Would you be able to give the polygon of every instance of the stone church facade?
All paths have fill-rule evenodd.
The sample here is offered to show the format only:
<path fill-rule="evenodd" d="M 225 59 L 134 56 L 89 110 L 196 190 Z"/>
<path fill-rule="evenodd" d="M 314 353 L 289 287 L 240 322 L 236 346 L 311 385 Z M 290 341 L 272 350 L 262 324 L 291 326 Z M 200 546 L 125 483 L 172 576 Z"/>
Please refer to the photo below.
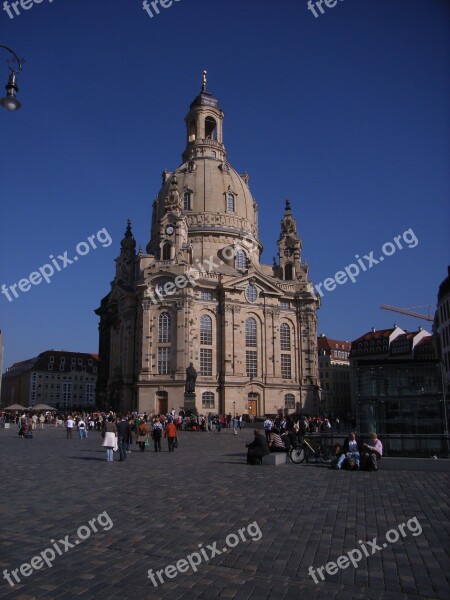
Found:
<path fill-rule="evenodd" d="M 317 310 L 319 301 L 308 278 L 308 265 L 302 261 L 302 245 L 289 201 L 286 203 L 278 242 L 278 257 L 271 266 L 259 263 L 262 247 L 258 234 L 258 207 L 248 187 L 249 175 L 237 173 L 228 161 L 223 139 L 223 112 L 217 99 L 207 90 L 205 78 L 202 89 L 192 103 L 186 117 L 186 145 L 181 165 L 171 172 L 164 171 L 162 186 L 153 205 L 150 239 L 145 252 L 137 249 L 129 221 L 116 263 L 116 274 L 109 293 L 95 312 L 99 317 L 99 348 L 100 360 L 97 395 L 100 406 L 118 411 L 136 410 L 152 414 L 184 407 L 202 413 L 235 413 L 261 416 L 282 410 L 315 414 L 319 412 L 319 387 L 317 357 Z M 186 370 L 191 363 L 197 372 L 195 394 L 185 395 Z"/>

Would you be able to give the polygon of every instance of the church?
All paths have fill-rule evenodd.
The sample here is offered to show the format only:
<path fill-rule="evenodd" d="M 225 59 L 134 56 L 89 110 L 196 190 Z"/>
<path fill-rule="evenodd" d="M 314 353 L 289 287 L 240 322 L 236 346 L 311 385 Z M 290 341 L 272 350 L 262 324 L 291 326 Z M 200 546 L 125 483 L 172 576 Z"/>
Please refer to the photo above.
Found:
<path fill-rule="evenodd" d="M 129 220 L 121 245 L 111 289 L 95 312 L 99 317 L 99 370 L 97 386 L 97 403 L 103 409 L 154 414 L 183 409 L 203 414 L 212 413 L 240 414 L 258 417 L 279 412 L 319 414 L 319 392 L 316 313 L 320 302 L 308 277 L 308 265 L 302 261 L 302 244 L 290 202 L 286 199 L 278 240 L 278 258 L 270 265 L 261 264 L 262 245 L 258 232 L 258 206 L 250 191 L 248 173 L 237 173 L 230 164 L 223 141 L 224 113 L 217 98 L 208 91 L 205 71 L 202 88 L 191 104 L 186 117 L 186 144 L 179 167 L 162 173 L 162 185 L 153 204 L 149 240 L 145 250 L 137 249 Z"/>

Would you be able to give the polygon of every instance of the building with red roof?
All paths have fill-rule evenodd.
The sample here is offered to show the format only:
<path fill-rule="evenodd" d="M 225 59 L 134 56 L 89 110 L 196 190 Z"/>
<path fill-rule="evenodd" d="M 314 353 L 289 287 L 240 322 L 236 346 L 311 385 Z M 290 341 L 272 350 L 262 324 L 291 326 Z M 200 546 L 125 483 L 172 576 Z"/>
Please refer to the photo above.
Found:
<path fill-rule="evenodd" d="M 349 416 L 351 412 L 350 367 L 349 357 L 351 348 L 351 343 L 347 341 L 338 340 L 330 338 L 323 333 L 317 340 L 318 346 L 318 358 L 321 395 L 320 413 L 326 417 Z"/>

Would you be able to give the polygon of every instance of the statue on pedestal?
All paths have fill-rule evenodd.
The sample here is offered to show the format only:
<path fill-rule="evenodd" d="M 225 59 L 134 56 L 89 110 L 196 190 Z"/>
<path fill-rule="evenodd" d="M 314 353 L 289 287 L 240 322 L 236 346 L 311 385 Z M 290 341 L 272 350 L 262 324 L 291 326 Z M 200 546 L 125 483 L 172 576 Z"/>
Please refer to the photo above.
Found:
<path fill-rule="evenodd" d="M 191 362 L 189 366 L 186 370 L 186 374 L 185 393 L 186 393 L 190 394 L 195 393 L 195 385 L 197 377 L 197 372 L 195 368 L 193 367 L 193 363 Z"/>

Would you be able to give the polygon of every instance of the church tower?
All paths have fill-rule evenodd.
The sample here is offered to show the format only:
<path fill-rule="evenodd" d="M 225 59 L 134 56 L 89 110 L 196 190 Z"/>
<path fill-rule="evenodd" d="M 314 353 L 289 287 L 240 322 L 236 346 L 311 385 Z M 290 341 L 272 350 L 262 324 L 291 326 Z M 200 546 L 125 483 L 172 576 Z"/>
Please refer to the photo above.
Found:
<path fill-rule="evenodd" d="M 289 199 L 286 203 L 278 246 L 279 259 L 271 266 L 260 263 L 262 248 L 258 231 L 258 206 L 250 191 L 248 173 L 239 174 L 228 161 L 223 140 L 224 113 L 217 98 L 208 90 L 205 71 L 201 90 L 191 104 L 186 117 L 186 146 L 182 154 L 182 163 L 172 171 L 164 171 L 162 185 L 153 204 L 149 239 L 145 252 L 135 253 L 129 224 L 124 238 L 112 288 L 96 312 L 100 317 L 100 355 L 103 367 L 98 393 L 107 408 L 126 410 L 135 409 L 152 414 L 183 408 L 201 413 L 231 413 L 261 416 L 282 411 L 318 413 L 319 409 L 319 387 L 317 367 L 317 310 L 319 301 L 308 278 L 308 267 L 301 257 L 302 246 Z M 194 392 L 187 395 L 186 372 L 191 363 L 197 373 Z M 128 260 L 134 261 L 134 270 L 128 268 Z"/>

